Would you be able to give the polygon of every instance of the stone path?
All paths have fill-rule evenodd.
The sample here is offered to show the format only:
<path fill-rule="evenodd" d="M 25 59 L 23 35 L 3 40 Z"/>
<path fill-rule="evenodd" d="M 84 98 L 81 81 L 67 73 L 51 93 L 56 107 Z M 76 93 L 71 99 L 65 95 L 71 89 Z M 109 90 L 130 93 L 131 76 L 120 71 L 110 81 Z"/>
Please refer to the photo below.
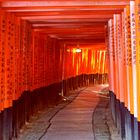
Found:
<path fill-rule="evenodd" d="M 109 101 L 108 97 L 100 92 L 104 87 L 105 86 L 96 86 L 92 87 L 84 88 L 74 91 L 73 95 L 68 97 L 67 101 L 61 103 L 57 106 L 48 110 L 45 110 L 37 114 L 31 119 L 30 123 L 25 126 L 22 131 L 18 140 L 121 140 L 120 135 L 119 137 L 118 131 L 114 125 L 112 120 L 110 111 L 108 105 Z M 102 92 L 104 93 L 107 91 L 105 90 Z M 100 93 L 102 94 L 98 94 L 98 92 Z"/>

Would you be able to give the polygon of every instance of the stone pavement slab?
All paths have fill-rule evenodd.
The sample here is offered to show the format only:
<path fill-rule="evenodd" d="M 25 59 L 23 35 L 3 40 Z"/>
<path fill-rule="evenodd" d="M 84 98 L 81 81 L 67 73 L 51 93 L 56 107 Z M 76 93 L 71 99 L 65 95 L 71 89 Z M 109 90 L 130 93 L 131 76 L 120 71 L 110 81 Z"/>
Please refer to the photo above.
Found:
<path fill-rule="evenodd" d="M 73 95 L 69 96 L 67 101 L 61 103 L 53 108 L 47 109 L 37 114 L 32 119 L 23 129 L 18 140 L 121 140 L 120 136 L 113 122 L 109 108 L 109 100 L 107 94 L 106 96 L 107 89 L 102 92 L 103 91 L 101 90 L 106 88 L 102 85 L 98 86 L 97 84 L 97 86 L 79 89 L 78 90 L 73 92 Z M 98 93 L 100 92 L 101 94 Z"/>

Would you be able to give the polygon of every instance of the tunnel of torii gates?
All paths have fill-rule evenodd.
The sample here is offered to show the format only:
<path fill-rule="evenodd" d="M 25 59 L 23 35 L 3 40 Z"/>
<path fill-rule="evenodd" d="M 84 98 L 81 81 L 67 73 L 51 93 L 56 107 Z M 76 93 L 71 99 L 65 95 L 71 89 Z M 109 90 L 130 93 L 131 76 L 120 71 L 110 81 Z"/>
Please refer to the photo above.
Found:
<path fill-rule="evenodd" d="M 139 0 L 134 1 L 124 0 L 41 0 L 0 0 L 0 112 L 0 140 L 10 140 L 15 137 L 17 137 L 22 127 L 30 118 L 38 110 L 58 104 L 62 97 L 59 95 L 67 96 L 70 90 L 76 89 L 79 87 L 97 84 L 104 84 L 109 82 L 110 99 L 112 114 L 115 124 L 120 130 L 122 138 L 129 140 L 140 140 L 140 55 L 140 7 Z"/>

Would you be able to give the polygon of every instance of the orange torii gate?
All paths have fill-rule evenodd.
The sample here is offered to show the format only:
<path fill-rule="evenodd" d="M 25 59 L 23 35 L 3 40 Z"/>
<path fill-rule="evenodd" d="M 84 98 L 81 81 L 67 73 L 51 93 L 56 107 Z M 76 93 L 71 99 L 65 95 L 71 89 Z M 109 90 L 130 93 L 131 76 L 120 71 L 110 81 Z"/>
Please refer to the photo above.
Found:
<path fill-rule="evenodd" d="M 122 137 L 131 140 L 135 140 L 140 139 L 140 110 L 139 87 L 140 76 L 139 71 L 139 7 L 139 0 L 132 1 L 128 0 L 80 0 L 76 1 L 70 0 L 46 0 L 42 1 L 34 0 L 0 0 L 0 85 L 0 118 L 3 125 L 0 134 L 0 140 L 7 140 L 13 137 L 17 137 L 19 130 L 30 117 L 33 113 L 42 108 L 51 104 L 57 103 L 60 98 L 59 94 L 61 93 L 63 88 L 63 94 L 67 94 L 68 91 L 87 84 L 90 83 L 94 83 L 97 79 L 103 82 L 104 76 L 109 72 L 109 79 L 112 114 L 117 126 L 121 131 Z M 78 48 L 80 52 L 76 52 Z"/>

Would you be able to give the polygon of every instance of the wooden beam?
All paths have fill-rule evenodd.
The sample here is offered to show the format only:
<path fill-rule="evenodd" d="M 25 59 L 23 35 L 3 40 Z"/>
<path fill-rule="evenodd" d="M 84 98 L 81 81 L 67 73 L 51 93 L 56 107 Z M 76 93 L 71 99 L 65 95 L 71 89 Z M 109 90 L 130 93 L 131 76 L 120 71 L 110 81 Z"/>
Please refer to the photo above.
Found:
<path fill-rule="evenodd" d="M 78 28 L 87 27 L 94 28 L 92 27 L 98 28 L 102 27 L 106 25 L 106 23 L 102 22 L 88 22 L 76 23 L 78 22 L 74 23 L 62 23 L 64 22 L 60 23 L 38 23 L 40 22 L 36 23 L 32 25 L 34 29 L 35 28 L 42 28 L 51 27 L 55 27 L 60 28 L 58 27 L 62 28 L 60 27 L 67 28 Z"/>
<path fill-rule="evenodd" d="M 58 15 L 52 16 L 25 16 L 21 17 L 22 19 L 31 21 L 32 20 L 39 20 L 37 21 L 41 20 L 45 20 L 43 21 L 47 20 L 60 19 L 60 20 L 75 19 L 84 19 L 82 20 L 87 19 L 98 19 L 96 20 L 101 19 L 106 19 L 106 21 L 114 17 L 113 16 L 112 14 L 109 15 L 64 15 L 58 16 L 60 15 L 56 16 Z"/>
<path fill-rule="evenodd" d="M 122 9 L 126 6 L 122 5 L 101 5 L 97 6 L 99 5 L 85 6 L 72 6 L 68 5 L 70 6 L 42 6 L 26 7 L 1 7 L 5 10 L 9 12 L 38 12 L 43 11 L 41 12 L 54 11 L 65 11 L 70 10 L 68 11 L 72 10 L 70 11 L 88 10 L 86 11 L 91 10 L 104 10 L 108 11 L 109 10 L 124 10 Z"/>
<path fill-rule="evenodd" d="M 82 44 L 85 45 L 85 44 L 92 45 L 90 44 L 95 45 L 99 45 L 100 44 L 104 45 L 105 43 L 105 39 L 84 39 L 82 40 L 78 39 L 74 39 L 74 37 L 71 41 L 71 39 L 67 39 L 59 40 L 59 42 L 64 44 L 65 43 L 69 45 L 73 45 L 78 42 L 79 43 L 82 45 Z"/>
<path fill-rule="evenodd" d="M 52 34 L 47 35 L 50 36 L 52 38 L 58 39 L 61 40 L 68 39 L 66 40 L 80 39 L 81 40 L 86 39 L 84 40 L 93 39 L 93 40 L 98 39 L 99 40 L 100 39 L 105 41 L 104 38 L 105 34 L 100 34 L 90 35 L 92 36 L 88 35 L 82 35 L 84 36 L 80 35 L 73 35 L 69 36 L 58 34 L 59 35 Z"/>
<path fill-rule="evenodd" d="M 66 10 L 68 11 L 54 11 L 40 12 L 36 11 L 38 12 L 15 12 L 13 13 L 17 16 L 22 16 L 20 17 L 27 16 L 55 16 L 55 15 L 59 16 L 64 15 L 62 16 L 67 15 L 67 16 L 70 15 L 102 15 L 100 16 L 104 15 L 108 15 L 119 14 L 123 11 L 121 10 L 115 10 L 117 11 L 112 10 L 114 11 L 110 10 L 105 11 L 107 10 L 79 10 L 81 11 L 77 10 L 70 11 Z"/>
<path fill-rule="evenodd" d="M 67 23 L 71 23 L 69 22 L 73 23 L 71 22 L 76 23 L 91 22 L 91 23 L 96 22 L 98 22 L 107 23 L 108 19 L 109 18 L 104 18 L 100 19 L 102 18 L 94 19 L 81 19 L 83 18 L 79 19 L 74 18 L 73 20 L 73 18 L 69 19 L 65 19 L 65 20 L 61 18 L 62 19 L 32 19 L 28 20 L 33 24 L 40 23 L 62 23 L 60 22 Z"/>
<path fill-rule="evenodd" d="M 91 0 L 60 0 L 62 1 L 58 0 L 45 0 L 41 1 L 37 0 L 31 1 L 33 0 L 28 1 L 30 0 L 22 0 L 18 1 L 16 0 L 12 0 L 4 1 L 6 0 L 1 0 L 2 2 L 2 7 L 27 7 L 42 6 L 42 7 L 45 6 L 70 6 L 68 5 L 75 6 L 89 6 L 98 5 L 96 6 L 103 5 L 127 5 L 129 4 L 129 0 L 103 0 L 105 1 L 101 0 L 93 0 L 95 1 Z"/>
<path fill-rule="evenodd" d="M 61 32 L 66 33 L 64 32 L 68 33 L 66 32 L 72 32 L 77 33 L 81 32 L 82 35 L 84 32 L 88 32 L 88 33 L 92 32 L 96 33 L 97 32 L 104 32 L 105 30 L 104 25 L 103 27 L 97 28 L 96 27 L 92 28 L 84 27 L 86 28 L 67 28 L 67 31 L 66 29 L 61 27 L 62 28 L 42 28 L 44 29 L 40 28 L 34 29 L 34 31 L 38 31 L 53 32 Z"/>

